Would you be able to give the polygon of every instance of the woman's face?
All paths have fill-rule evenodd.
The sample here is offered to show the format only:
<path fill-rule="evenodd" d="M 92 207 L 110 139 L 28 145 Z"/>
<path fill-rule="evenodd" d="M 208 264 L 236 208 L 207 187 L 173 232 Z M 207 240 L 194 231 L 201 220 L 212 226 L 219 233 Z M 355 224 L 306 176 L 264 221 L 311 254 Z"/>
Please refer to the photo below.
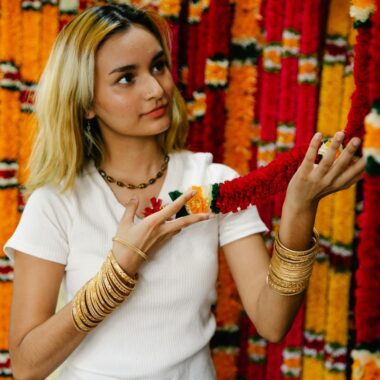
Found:
<path fill-rule="evenodd" d="M 88 114 L 89 118 L 96 117 L 103 137 L 143 137 L 154 136 L 168 129 L 171 121 L 171 101 L 173 96 L 174 84 L 163 49 L 155 36 L 141 26 L 131 26 L 128 30 L 111 36 L 99 49 L 96 55 L 95 70 L 95 91 L 93 108 Z"/>

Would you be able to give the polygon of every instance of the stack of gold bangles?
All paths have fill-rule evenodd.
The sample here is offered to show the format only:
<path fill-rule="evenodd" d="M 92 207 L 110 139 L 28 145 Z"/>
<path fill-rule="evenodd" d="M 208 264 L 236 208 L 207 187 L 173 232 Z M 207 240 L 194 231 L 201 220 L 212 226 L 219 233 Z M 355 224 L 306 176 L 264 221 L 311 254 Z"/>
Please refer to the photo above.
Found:
<path fill-rule="evenodd" d="M 79 331 L 88 332 L 97 326 L 100 322 L 123 302 L 129 295 L 136 285 L 138 277 L 137 275 L 133 277 L 127 274 L 119 265 L 113 255 L 112 251 L 110 251 L 105 262 L 95 277 L 93 278 L 80 289 L 74 298 L 72 308 L 72 317 L 75 328 Z"/>
<path fill-rule="evenodd" d="M 313 244 L 310 249 L 303 251 L 296 251 L 286 248 L 279 240 L 278 235 L 275 240 L 273 253 L 270 264 L 267 278 L 267 282 L 270 287 L 277 292 L 283 295 L 295 295 L 304 291 L 307 287 L 319 245 L 319 236 L 316 230 L 314 228 L 313 235 Z"/>

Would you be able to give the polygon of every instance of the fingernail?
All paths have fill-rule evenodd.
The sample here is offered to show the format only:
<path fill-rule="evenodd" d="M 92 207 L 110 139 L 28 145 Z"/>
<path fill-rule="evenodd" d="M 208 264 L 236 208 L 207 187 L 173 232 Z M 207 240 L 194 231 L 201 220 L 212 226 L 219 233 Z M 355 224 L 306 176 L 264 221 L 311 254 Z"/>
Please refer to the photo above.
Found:
<path fill-rule="evenodd" d="M 315 133 L 314 138 L 315 139 L 320 139 L 322 136 L 320 132 L 316 132 L 318 133 Z"/>
<path fill-rule="evenodd" d="M 352 142 L 353 146 L 357 147 L 358 146 L 360 145 L 360 139 L 358 138 L 354 138 Z"/>
<path fill-rule="evenodd" d="M 198 192 L 196 190 L 192 190 L 190 194 L 192 196 L 193 196 Z"/>
<path fill-rule="evenodd" d="M 211 213 L 208 215 L 208 219 L 212 219 L 215 218 L 215 214 Z"/>
<path fill-rule="evenodd" d="M 344 133 L 342 132 L 337 132 L 336 137 L 338 141 L 342 141 L 344 138 Z"/>

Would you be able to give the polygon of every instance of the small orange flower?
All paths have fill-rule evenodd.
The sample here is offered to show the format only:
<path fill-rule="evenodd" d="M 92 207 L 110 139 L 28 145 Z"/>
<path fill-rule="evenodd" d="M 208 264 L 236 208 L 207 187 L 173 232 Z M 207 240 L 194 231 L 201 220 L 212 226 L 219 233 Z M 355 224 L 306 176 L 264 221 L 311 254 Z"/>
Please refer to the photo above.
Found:
<path fill-rule="evenodd" d="M 210 209 L 203 195 L 202 187 L 198 186 L 192 186 L 191 189 L 196 191 L 196 194 L 187 202 L 185 207 L 189 214 L 203 213 L 210 212 Z"/>

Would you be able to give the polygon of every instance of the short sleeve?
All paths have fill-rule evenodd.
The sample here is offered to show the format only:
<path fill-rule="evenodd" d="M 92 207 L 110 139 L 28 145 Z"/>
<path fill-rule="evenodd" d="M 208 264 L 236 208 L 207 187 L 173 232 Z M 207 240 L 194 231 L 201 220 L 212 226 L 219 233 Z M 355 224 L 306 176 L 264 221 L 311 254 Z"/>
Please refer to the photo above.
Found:
<path fill-rule="evenodd" d="M 13 234 L 3 247 L 5 253 L 13 262 L 15 250 L 40 258 L 66 265 L 69 249 L 67 234 L 69 223 L 69 217 L 68 208 L 63 195 L 59 194 L 58 190 L 50 186 L 45 186 L 35 190 L 28 199 L 18 225 Z"/>
<path fill-rule="evenodd" d="M 223 246 L 234 241 L 253 234 L 267 232 L 268 229 L 260 217 L 256 206 L 250 206 L 246 209 L 236 213 L 231 213 L 223 215 L 219 214 L 218 216 L 219 220 L 219 242 L 220 246 Z M 237 172 L 225 165 L 219 164 L 212 164 L 210 167 L 211 174 L 214 180 L 213 182 L 223 182 L 226 180 L 231 180 L 240 176 Z"/>

